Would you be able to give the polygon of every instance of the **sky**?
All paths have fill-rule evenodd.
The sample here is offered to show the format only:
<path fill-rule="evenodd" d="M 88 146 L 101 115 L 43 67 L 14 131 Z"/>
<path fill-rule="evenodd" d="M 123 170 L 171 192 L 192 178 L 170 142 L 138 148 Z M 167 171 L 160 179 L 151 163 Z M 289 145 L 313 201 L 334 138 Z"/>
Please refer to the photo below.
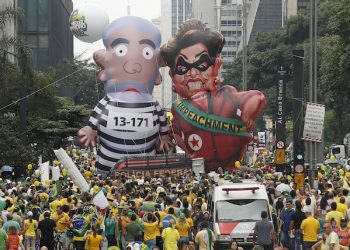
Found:
<path fill-rule="evenodd" d="M 127 15 L 127 6 L 129 2 L 130 8 L 130 14 L 133 15 L 143 17 L 149 20 L 159 17 L 161 14 L 161 0 L 73 0 L 74 10 L 86 4 L 92 3 L 99 6 L 107 12 L 109 17 L 110 22 L 114 20 L 119 17 Z M 85 43 L 81 41 L 74 37 L 74 56 L 82 55 L 82 59 L 87 59 L 92 57 L 92 53 L 100 49 L 104 49 L 102 42 L 102 40 L 92 43 Z"/>

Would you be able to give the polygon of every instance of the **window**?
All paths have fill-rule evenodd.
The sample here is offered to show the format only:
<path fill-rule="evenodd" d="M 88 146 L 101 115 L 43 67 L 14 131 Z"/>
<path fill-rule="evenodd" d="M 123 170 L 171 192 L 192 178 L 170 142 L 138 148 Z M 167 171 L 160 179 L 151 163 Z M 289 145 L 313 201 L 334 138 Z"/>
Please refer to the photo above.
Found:
<path fill-rule="evenodd" d="M 242 25 L 242 21 L 240 20 L 221 20 L 221 26 L 240 26 Z"/>
<path fill-rule="evenodd" d="M 231 47 L 234 46 L 239 46 L 240 42 L 241 41 L 226 41 L 225 44 L 225 46 Z"/>
<path fill-rule="evenodd" d="M 37 31 L 37 0 L 27 0 L 25 14 L 26 24 L 26 30 L 29 31 Z"/>
<path fill-rule="evenodd" d="M 222 35 L 226 37 L 229 37 L 237 35 L 237 36 L 241 36 L 242 32 L 243 31 L 238 31 L 232 30 L 234 31 L 221 31 Z"/>
<path fill-rule="evenodd" d="M 216 222 L 227 222 L 242 221 L 240 222 L 248 221 L 252 221 L 252 222 L 261 220 L 261 211 L 269 211 L 267 200 L 253 200 L 245 199 L 243 200 L 225 200 L 216 202 Z M 271 219 L 268 212 L 269 219 Z"/>
<path fill-rule="evenodd" d="M 38 0 L 38 31 L 48 31 L 48 1 L 46 0 Z"/>
<path fill-rule="evenodd" d="M 222 51 L 222 56 L 225 57 L 232 57 L 236 56 L 236 51 Z"/>

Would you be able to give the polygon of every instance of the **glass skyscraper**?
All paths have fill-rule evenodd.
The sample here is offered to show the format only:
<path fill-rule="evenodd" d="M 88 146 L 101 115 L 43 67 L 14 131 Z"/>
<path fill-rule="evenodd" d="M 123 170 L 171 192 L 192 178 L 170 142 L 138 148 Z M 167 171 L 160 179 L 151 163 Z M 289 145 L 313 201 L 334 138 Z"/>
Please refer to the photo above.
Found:
<path fill-rule="evenodd" d="M 50 66 L 55 66 L 60 60 L 64 59 L 73 60 L 73 37 L 69 29 L 69 16 L 73 9 L 73 4 L 71 0 L 57 0 L 53 1 L 47 0 L 18 0 L 17 6 L 23 10 L 24 15 L 24 19 L 19 26 L 19 34 L 31 49 L 32 53 L 33 68 L 39 70 L 45 70 Z"/>

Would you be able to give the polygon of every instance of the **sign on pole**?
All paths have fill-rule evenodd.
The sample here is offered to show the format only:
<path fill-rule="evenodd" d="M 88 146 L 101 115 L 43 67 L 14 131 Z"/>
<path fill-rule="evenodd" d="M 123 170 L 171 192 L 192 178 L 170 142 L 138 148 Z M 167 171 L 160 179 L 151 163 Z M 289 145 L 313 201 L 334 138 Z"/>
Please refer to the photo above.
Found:
<path fill-rule="evenodd" d="M 311 103 L 308 102 L 307 104 L 305 118 L 303 134 L 303 139 L 308 141 L 312 141 L 321 142 L 322 138 L 323 129 L 325 112 L 325 106 L 321 104 Z"/>
<path fill-rule="evenodd" d="M 276 145 L 276 172 L 283 172 L 285 169 L 285 155 L 286 133 L 285 120 L 286 92 L 286 70 L 285 72 L 282 67 L 278 72 L 279 73 L 277 87 L 277 98 L 276 102 L 277 106 L 276 123 L 275 122 L 276 134 L 276 139 L 275 137 Z"/>

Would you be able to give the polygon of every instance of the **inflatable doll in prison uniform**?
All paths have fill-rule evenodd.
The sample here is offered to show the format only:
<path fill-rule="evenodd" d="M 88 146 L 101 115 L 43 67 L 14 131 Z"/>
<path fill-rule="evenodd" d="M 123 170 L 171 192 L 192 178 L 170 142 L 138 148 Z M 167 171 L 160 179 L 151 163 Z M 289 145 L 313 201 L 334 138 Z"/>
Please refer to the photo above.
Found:
<path fill-rule="evenodd" d="M 151 22 L 142 18 L 131 16 L 118 18 L 105 29 L 103 39 L 106 50 L 101 50 L 94 53 L 94 60 L 102 69 L 98 79 L 104 83 L 106 95 L 94 109 L 93 113 L 89 120 L 89 124 L 78 132 L 80 142 L 86 146 L 100 144 L 97 154 L 96 164 L 97 172 L 103 176 L 107 176 L 118 160 L 125 156 L 155 154 L 156 149 L 165 152 L 170 151 L 171 141 L 168 136 L 168 130 L 164 113 L 158 103 L 153 100 L 152 94 L 154 86 L 161 83 L 159 68 L 162 64 L 159 49 L 161 38 L 159 31 Z"/>

